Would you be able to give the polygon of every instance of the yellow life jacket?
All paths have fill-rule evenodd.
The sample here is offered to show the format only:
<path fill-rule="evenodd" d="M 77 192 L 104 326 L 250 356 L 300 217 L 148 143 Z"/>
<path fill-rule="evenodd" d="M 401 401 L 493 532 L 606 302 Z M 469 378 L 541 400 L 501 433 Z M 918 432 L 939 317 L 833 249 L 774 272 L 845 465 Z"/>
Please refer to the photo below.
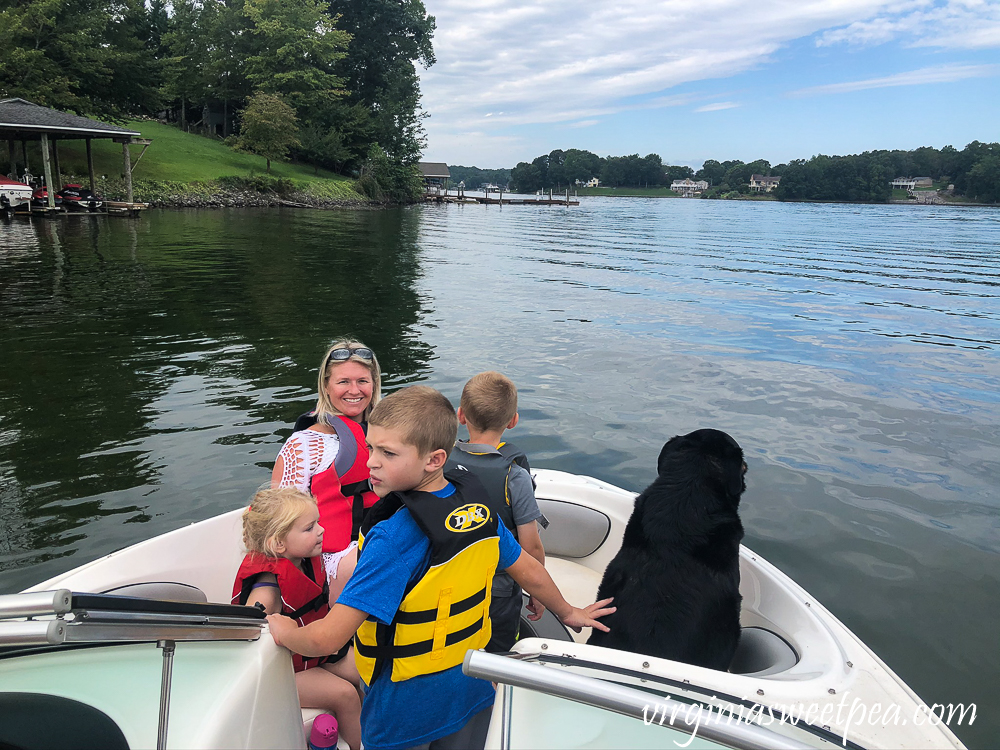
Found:
<path fill-rule="evenodd" d="M 363 530 L 388 517 L 404 505 L 431 542 L 431 564 L 424 576 L 409 587 L 392 622 L 386 626 L 370 616 L 361 626 L 354 637 L 355 659 L 360 675 L 369 686 L 387 666 L 393 682 L 400 682 L 419 675 L 437 673 L 461 664 L 467 651 L 483 648 L 491 638 L 489 613 L 491 584 L 499 559 L 498 519 L 490 510 L 485 490 L 475 477 L 449 473 L 445 475 L 456 487 L 456 492 L 445 499 L 428 492 L 392 493 L 374 506 Z M 363 535 L 359 545 L 359 556 L 364 552 Z"/>

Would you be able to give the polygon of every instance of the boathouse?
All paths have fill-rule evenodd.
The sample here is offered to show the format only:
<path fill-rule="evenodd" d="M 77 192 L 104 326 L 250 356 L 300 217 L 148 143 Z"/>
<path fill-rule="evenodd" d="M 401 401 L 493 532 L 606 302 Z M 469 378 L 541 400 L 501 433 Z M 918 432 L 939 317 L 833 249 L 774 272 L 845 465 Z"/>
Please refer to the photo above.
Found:
<path fill-rule="evenodd" d="M 123 146 L 123 169 L 128 205 L 133 203 L 131 174 L 134 166 L 131 160 L 130 145 L 143 145 L 143 154 L 152 140 L 142 139 L 138 131 L 41 106 L 19 98 L 0 99 L 0 141 L 6 141 L 12 179 L 21 179 L 31 166 L 28 162 L 27 141 L 41 141 L 42 167 L 48 192 L 49 207 L 54 210 L 54 193 L 61 189 L 58 144 L 61 140 L 85 140 L 91 190 L 96 190 L 95 176 L 91 142 L 95 139 L 110 139 Z M 18 161 L 15 144 L 20 141 L 21 157 Z"/>
<path fill-rule="evenodd" d="M 425 196 L 429 195 L 434 196 L 446 194 L 447 182 L 450 178 L 450 171 L 446 163 L 419 162 L 418 165 L 423 181 Z"/>

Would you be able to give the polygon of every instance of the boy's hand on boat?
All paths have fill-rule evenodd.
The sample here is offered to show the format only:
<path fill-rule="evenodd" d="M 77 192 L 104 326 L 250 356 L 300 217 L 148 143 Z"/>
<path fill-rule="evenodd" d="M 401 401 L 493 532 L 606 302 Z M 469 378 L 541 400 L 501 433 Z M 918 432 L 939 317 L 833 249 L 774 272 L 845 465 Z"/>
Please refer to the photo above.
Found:
<path fill-rule="evenodd" d="M 611 630 L 596 619 L 615 612 L 617 607 L 608 607 L 614 598 L 608 598 L 592 604 L 582 609 L 574 607 L 568 616 L 559 618 L 563 625 L 579 633 L 582 627 L 592 627 L 607 633 Z"/>
<path fill-rule="evenodd" d="M 526 607 L 532 614 L 527 617 L 531 621 L 536 621 L 540 619 L 544 613 L 545 609 L 544 605 L 534 597 L 530 596 Z"/>
<path fill-rule="evenodd" d="M 288 617 L 280 614 L 272 614 L 266 617 L 269 626 L 269 630 L 276 644 L 280 646 L 285 645 L 284 640 L 287 635 L 297 629 L 298 625 L 295 621 Z"/>

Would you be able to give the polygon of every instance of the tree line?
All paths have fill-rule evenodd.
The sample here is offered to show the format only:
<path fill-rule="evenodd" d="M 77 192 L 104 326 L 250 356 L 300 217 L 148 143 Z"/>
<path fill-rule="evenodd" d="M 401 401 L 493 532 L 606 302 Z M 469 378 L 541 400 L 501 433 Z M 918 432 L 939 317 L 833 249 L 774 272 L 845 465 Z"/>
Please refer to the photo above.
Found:
<path fill-rule="evenodd" d="M 112 121 L 164 112 L 184 128 L 200 120 L 204 104 L 222 109 L 224 137 L 235 112 L 242 111 L 259 95 L 258 108 L 279 119 L 287 147 L 295 159 L 340 172 L 358 171 L 376 145 L 391 163 L 405 166 L 416 162 L 425 143 L 416 63 L 427 67 L 435 62 L 432 39 L 436 23 L 419 0 L 0 0 L 0 97 L 19 97 L 46 106 Z"/>
<path fill-rule="evenodd" d="M 476 167 L 469 167 L 458 165 L 449 165 L 450 179 L 451 184 L 456 186 L 461 182 L 465 182 L 465 187 L 471 190 L 478 188 L 484 184 L 491 184 L 501 186 L 506 186 L 510 183 L 511 169 L 483 169 Z"/>
<path fill-rule="evenodd" d="M 702 195 L 708 198 L 749 192 L 751 175 L 780 176 L 782 180 L 775 190 L 776 197 L 783 200 L 816 200 L 886 202 L 892 197 L 891 180 L 901 176 L 924 176 L 954 184 L 956 193 L 976 202 L 1000 203 L 1000 144 L 974 141 L 960 151 L 952 146 L 940 148 L 923 147 L 912 150 L 872 151 L 857 155 L 839 156 L 819 155 L 772 166 L 767 160 L 759 159 L 751 162 L 706 160 L 698 171 L 686 166 L 665 164 L 658 154 L 601 157 L 591 152 L 577 149 L 557 150 L 537 157 L 530 162 L 520 162 L 510 172 L 510 188 L 520 192 L 567 188 L 596 177 L 604 187 L 669 187 L 673 181 L 687 178 L 706 181 L 711 188 Z"/>
<path fill-rule="evenodd" d="M 765 159 L 747 163 L 737 160 L 721 162 L 708 159 L 697 172 L 689 166 L 665 164 L 658 154 L 650 154 L 642 157 L 637 154 L 602 157 L 583 149 L 556 150 L 527 162 L 520 162 L 511 171 L 511 187 L 519 192 L 529 192 L 570 187 L 595 177 L 606 187 L 650 187 L 669 186 L 674 180 L 703 179 L 713 185 L 731 185 L 734 191 L 742 185 L 748 185 L 752 174 L 770 174 L 771 166 Z"/>

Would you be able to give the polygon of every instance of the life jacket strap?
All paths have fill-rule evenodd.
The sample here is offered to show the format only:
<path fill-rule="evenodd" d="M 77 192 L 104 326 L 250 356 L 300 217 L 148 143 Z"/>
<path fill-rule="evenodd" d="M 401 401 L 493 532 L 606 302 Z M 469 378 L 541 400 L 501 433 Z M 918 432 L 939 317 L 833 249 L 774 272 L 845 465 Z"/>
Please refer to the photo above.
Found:
<path fill-rule="evenodd" d="M 389 644 L 382 646 L 362 644 L 359 639 L 355 638 L 354 645 L 357 652 L 363 657 L 376 660 L 376 668 L 373 677 L 373 682 L 381 670 L 379 662 L 418 656 L 429 653 L 434 649 L 434 640 L 430 639 L 406 645 L 393 645 Z M 484 621 L 481 616 L 476 622 L 460 630 L 447 634 L 445 641 L 445 646 L 454 645 L 476 634 L 482 629 Z M 379 627 L 389 627 L 380 624 Z"/>
<path fill-rule="evenodd" d="M 345 498 L 350 498 L 352 509 L 352 527 L 351 538 L 353 542 L 358 539 L 365 513 L 367 509 L 364 506 L 364 500 L 363 493 L 372 491 L 370 480 L 367 478 L 358 482 L 342 485 L 341 492 Z"/>
<path fill-rule="evenodd" d="M 398 611 L 394 621 L 401 624 L 421 624 L 433 622 L 438 616 L 438 609 L 429 609 L 414 611 Z M 476 593 L 462 600 L 451 604 L 448 616 L 453 617 L 466 611 L 483 602 L 486 596 L 486 587 Z"/>
<path fill-rule="evenodd" d="M 328 604 L 329 593 L 324 585 L 324 591 L 312 600 L 288 615 L 291 619 L 297 619 L 310 612 L 318 610 Z"/>

